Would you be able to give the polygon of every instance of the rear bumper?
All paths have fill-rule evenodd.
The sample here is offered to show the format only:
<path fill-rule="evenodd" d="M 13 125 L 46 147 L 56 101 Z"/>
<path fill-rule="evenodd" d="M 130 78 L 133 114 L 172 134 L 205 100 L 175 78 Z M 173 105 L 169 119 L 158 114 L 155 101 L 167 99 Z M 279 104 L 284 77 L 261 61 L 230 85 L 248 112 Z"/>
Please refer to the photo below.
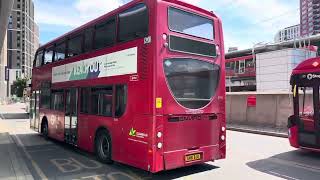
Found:
<path fill-rule="evenodd" d="M 164 154 L 164 169 L 167 170 L 176 169 L 176 168 L 198 164 L 219 159 L 221 159 L 221 156 L 219 150 L 219 145 L 214 145 L 210 146 L 204 146 L 196 150 L 189 150 L 185 149 L 181 150 L 166 152 Z M 197 153 L 201 153 L 202 155 L 202 159 L 197 161 L 190 162 L 186 162 L 185 159 L 186 155 L 190 154 L 194 154 Z"/>

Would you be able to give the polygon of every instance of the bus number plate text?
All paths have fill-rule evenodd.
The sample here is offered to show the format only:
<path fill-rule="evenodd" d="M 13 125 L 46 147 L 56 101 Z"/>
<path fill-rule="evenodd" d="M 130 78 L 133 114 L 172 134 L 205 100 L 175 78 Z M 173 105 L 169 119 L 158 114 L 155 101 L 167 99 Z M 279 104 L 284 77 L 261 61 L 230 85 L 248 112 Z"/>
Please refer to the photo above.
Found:
<path fill-rule="evenodd" d="M 185 156 L 185 162 L 189 163 L 188 162 L 198 161 L 202 159 L 201 153 L 196 153 L 198 154 L 190 154 Z"/>

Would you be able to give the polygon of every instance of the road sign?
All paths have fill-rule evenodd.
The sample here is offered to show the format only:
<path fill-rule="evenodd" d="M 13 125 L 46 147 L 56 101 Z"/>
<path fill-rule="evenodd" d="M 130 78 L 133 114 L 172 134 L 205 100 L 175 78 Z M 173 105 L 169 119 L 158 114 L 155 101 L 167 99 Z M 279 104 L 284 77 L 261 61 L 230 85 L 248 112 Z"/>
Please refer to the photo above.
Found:
<path fill-rule="evenodd" d="M 9 69 L 6 65 L 5 68 L 5 81 L 9 81 Z"/>

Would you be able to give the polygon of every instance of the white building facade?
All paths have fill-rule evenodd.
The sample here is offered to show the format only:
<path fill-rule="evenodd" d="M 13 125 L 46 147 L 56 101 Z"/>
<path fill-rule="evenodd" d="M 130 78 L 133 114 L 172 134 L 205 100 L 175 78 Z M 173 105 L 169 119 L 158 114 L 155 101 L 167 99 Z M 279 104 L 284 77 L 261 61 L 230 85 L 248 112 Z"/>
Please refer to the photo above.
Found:
<path fill-rule="evenodd" d="M 257 90 L 258 92 L 275 91 L 290 91 L 291 87 L 290 86 L 290 79 L 292 71 L 296 66 L 305 60 L 311 58 L 316 57 L 316 51 L 311 51 L 307 49 L 299 49 L 289 48 L 291 49 L 286 49 L 275 51 L 260 53 L 256 55 L 256 70 Z"/>
<path fill-rule="evenodd" d="M 294 25 L 296 26 L 291 26 L 283 29 L 278 32 L 275 37 L 274 41 L 277 43 L 291 40 L 298 39 L 301 37 L 300 34 L 300 25 Z"/>

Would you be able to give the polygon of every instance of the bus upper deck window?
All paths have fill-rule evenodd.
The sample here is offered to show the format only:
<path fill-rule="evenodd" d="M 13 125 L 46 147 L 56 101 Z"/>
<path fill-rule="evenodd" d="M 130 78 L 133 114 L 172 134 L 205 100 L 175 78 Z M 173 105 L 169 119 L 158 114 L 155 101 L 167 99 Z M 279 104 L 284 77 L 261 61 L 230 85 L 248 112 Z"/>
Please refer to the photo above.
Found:
<path fill-rule="evenodd" d="M 146 37 L 148 34 L 148 25 L 149 19 L 148 10 L 146 5 L 141 3 L 127 10 L 120 14 L 119 15 L 119 37 L 118 37 L 120 42 L 123 42 L 131 40 L 138 38 Z"/>
<path fill-rule="evenodd" d="M 48 48 L 45 52 L 44 61 L 44 63 L 42 64 L 46 65 L 44 64 L 48 64 L 52 62 L 53 58 L 53 47 Z"/>

